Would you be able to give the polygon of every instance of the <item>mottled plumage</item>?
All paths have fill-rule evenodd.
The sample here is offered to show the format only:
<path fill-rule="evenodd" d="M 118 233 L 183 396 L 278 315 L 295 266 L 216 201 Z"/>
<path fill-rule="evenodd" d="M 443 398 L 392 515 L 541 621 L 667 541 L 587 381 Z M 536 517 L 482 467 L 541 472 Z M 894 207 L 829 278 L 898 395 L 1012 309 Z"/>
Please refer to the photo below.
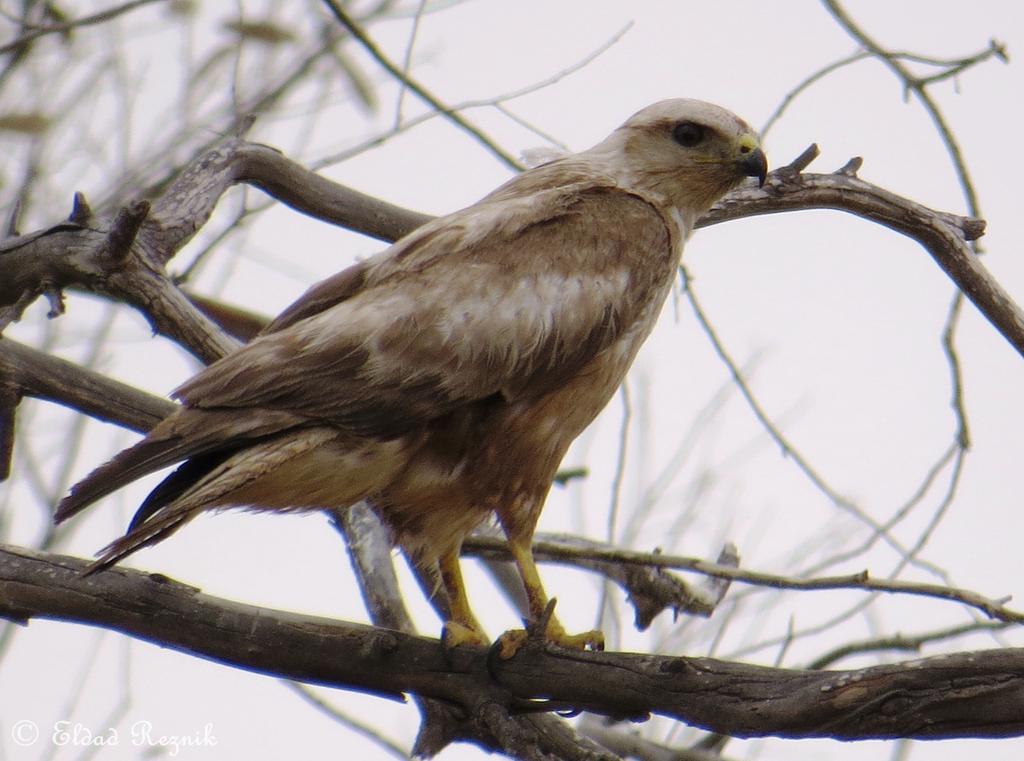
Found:
<path fill-rule="evenodd" d="M 484 639 L 463 594 L 457 558 L 463 536 L 487 517 L 495 514 L 508 536 L 537 619 L 547 603 L 529 552 L 530 539 L 553 477 L 568 446 L 611 398 L 651 329 L 672 282 L 684 241 L 701 213 L 746 176 L 764 178 L 765 160 L 749 127 L 719 107 L 695 101 L 671 99 L 642 110 L 595 148 L 526 171 L 472 206 L 427 224 L 381 253 L 316 285 L 247 345 L 210 366 L 173 392 L 183 406 L 135 445 L 92 473 L 58 506 L 57 521 L 147 473 L 184 461 L 143 503 L 127 534 L 102 551 L 96 569 L 113 563 L 141 547 L 162 539 L 203 510 L 233 506 L 274 510 L 307 510 L 370 501 L 407 552 L 420 563 L 438 565 L 453 606 L 448 634 L 453 643 Z M 548 635 L 572 645 L 599 644 L 597 632 L 569 638 L 554 621 Z"/>

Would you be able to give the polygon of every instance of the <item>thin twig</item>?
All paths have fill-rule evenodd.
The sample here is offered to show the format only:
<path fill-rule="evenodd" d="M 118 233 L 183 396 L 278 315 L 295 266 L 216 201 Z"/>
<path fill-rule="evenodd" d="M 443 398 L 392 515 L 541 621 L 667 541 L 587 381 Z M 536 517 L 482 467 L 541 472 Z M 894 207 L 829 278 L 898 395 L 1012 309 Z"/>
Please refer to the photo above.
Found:
<path fill-rule="evenodd" d="M 774 125 L 782 116 L 795 99 L 815 83 L 823 79 L 830 74 L 846 66 L 869 57 L 869 53 L 862 51 L 833 62 L 812 73 L 786 94 L 781 102 L 776 108 L 762 127 L 759 133 L 763 139 Z"/>
<path fill-rule="evenodd" d="M 339 724 L 361 736 L 370 740 L 387 753 L 403 761 L 407 761 L 410 756 L 409 751 L 402 747 L 375 728 L 322 699 L 312 688 L 292 680 L 282 679 L 278 682 L 293 692 L 310 705 Z"/>
<path fill-rule="evenodd" d="M 14 51 L 43 36 L 54 34 L 64 34 L 77 28 L 104 23 L 116 17 L 139 7 L 159 2 L 166 2 L 166 0 L 132 0 L 119 6 L 95 13 L 95 14 L 66 22 L 33 28 L 16 39 L 0 46 L 0 55 Z"/>
<path fill-rule="evenodd" d="M 582 69 L 617 43 L 632 27 L 632 22 L 623 27 L 591 52 L 571 65 L 546 78 L 517 89 L 488 98 L 466 100 L 449 106 L 451 112 L 460 112 L 475 108 L 493 107 L 542 138 L 564 149 L 560 142 L 525 122 L 504 107 L 504 103 L 533 93 L 555 84 L 570 75 Z M 310 168 L 318 170 L 344 161 L 381 145 L 391 138 L 444 114 L 443 112 L 431 111 L 410 118 L 386 131 L 370 138 L 356 145 L 313 162 Z"/>
<path fill-rule="evenodd" d="M 863 31 L 850 17 L 837 0 L 821 0 L 828 10 L 843 29 L 869 52 L 889 67 L 901 81 L 907 90 L 915 95 L 930 116 L 950 156 L 966 199 L 970 216 L 981 217 L 980 207 L 973 184 L 959 145 L 937 104 L 927 91 L 923 82 L 915 76 L 894 56 L 883 48 Z"/>
<path fill-rule="evenodd" d="M 875 544 L 882 535 L 888 533 L 907 517 L 922 501 L 943 469 L 953 460 L 960 448 L 953 442 L 930 467 L 910 497 L 896 509 L 891 517 L 880 526 L 881 531 L 874 531 L 859 545 L 806 568 L 797 575 L 804 576 L 819 574 L 825 570 L 864 554 Z"/>
<path fill-rule="evenodd" d="M 400 68 L 387 57 L 335 0 L 323 0 L 337 19 L 367 51 L 388 73 L 427 103 L 440 114 L 461 128 L 489 150 L 508 167 L 516 172 L 524 170 L 524 166 L 490 139 L 477 127 L 447 106 L 415 80 L 405 75 Z"/>
<path fill-rule="evenodd" d="M 943 70 L 935 74 L 914 80 L 923 87 L 956 76 L 966 70 L 993 57 L 1006 62 L 1007 58 L 1004 46 L 993 39 L 987 48 L 972 56 L 955 59 L 937 59 L 903 51 L 887 53 L 891 59 L 908 61 L 942 68 Z M 874 57 L 872 51 L 862 50 L 831 63 L 810 74 L 787 93 L 761 129 L 761 137 L 765 136 L 796 98 L 817 82 L 838 70 L 854 63 Z"/>
<path fill-rule="evenodd" d="M 848 513 L 882 537 L 901 556 L 906 557 L 909 553 L 897 540 L 887 533 L 879 523 L 851 501 L 844 497 L 827 482 L 777 427 L 760 404 L 744 379 L 741 370 L 725 348 L 696 297 L 691 277 L 684 267 L 680 267 L 684 281 L 684 292 L 702 329 L 709 339 L 715 351 L 726 366 L 742 396 L 761 425 L 778 445 L 785 456 L 791 459 L 812 484 L 837 507 Z"/>
<path fill-rule="evenodd" d="M 394 127 L 398 128 L 403 120 L 403 107 L 406 93 L 408 88 L 407 83 L 411 67 L 413 52 L 426 6 L 426 0 L 419 0 L 416 10 L 403 57 L 401 68 L 404 78 L 400 80 L 399 90 L 396 100 Z"/>
<path fill-rule="evenodd" d="M 898 651 L 919 652 L 924 645 L 959 638 L 965 635 L 981 631 L 986 632 L 994 632 L 1003 631 L 1011 625 L 1007 622 L 978 621 L 912 635 L 897 634 L 865 640 L 847 642 L 822 654 L 809 663 L 806 668 L 813 670 L 824 669 L 847 657 L 873 652 Z"/>
<path fill-rule="evenodd" d="M 796 590 L 824 590 L 853 589 L 896 594 L 903 594 L 955 601 L 978 610 L 990 618 L 1001 621 L 1024 623 L 1024 613 L 1004 607 L 1005 600 L 991 599 L 970 590 L 942 585 L 892 579 L 873 578 L 867 571 L 846 575 L 812 578 L 802 578 L 741 569 L 691 557 L 640 552 L 621 549 L 605 549 L 576 546 L 541 541 L 533 544 L 534 556 L 548 562 L 574 563 L 580 560 L 596 560 L 693 572 L 759 586 Z M 473 535 L 464 542 L 463 553 L 467 555 L 485 555 L 509 558 L 507 544 L 501 539 Z"/>

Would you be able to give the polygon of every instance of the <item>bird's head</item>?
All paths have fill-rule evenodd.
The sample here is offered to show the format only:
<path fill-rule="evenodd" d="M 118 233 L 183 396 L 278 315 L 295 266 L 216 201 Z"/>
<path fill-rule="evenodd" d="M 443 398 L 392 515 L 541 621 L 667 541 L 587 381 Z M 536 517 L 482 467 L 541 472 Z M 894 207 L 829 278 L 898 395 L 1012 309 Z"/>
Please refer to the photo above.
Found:
<path fill-rule="evenodd" d="M 767 171 L 767 162 L 755 132 L 741 119 L 727 110 L 706 102 L 686 99 L 672 99 L 656 103 L 636 113 L 605 140 L 587 153 L 601 157 L 608 172 L 624 187 L 677 210 L 682 214 L 688 228 L 720 198 L 747 177 L 753 177 L 763 184 Z"/>

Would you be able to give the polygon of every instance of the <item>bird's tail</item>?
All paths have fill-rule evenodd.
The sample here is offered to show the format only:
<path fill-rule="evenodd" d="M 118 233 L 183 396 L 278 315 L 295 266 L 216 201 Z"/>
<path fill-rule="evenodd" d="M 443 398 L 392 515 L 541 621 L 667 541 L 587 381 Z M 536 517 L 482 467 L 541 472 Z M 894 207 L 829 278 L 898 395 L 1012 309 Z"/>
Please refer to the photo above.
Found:
<path fill-rule="evenodd" d="M 125 535 L 110 543 L 98 553 L 98 558 L 86 568 L 83 575 L 90 575 L 103 570 L 119 562 L 136 551 L 161 541 L 172 534 L 192 517 L 193 512 L 171 511 L 153 517 L 131 530 Z"/>
<path fill-rule="evenodd" d="M 63 522 L 78 513 L 91 504 L 141 477 L 180 460 L 190 448 L 184 442 L 164 439 L 147 437 L 133 446 L 119 453 L 109 461 L 98 467 L 74 486 L 70 492 L 57 506 L 54 516 L 55 523 Z"/>
<path fill-rule="evenodd" d="M 99 499 L 146 475 L 183 460 L 200 460 L 209 465 L 205 456 L 217 453 L 230 453 L 261 439 L 291 428 L 301 421 L 296 416 L 278 411 L 260 410 L 254 415 L 241 414 L 235 410 L 216 411 L 182 408 L 154 428 L 145 438 L 99 467 L 74 486 L 69 494 L 57 506 L 54 519 L 57 524 L 68 519 Z M 173 483 L 178 487 L 185 479 L 180 475 Z M 168 488 L 162 484 L 158 489 Z"/>

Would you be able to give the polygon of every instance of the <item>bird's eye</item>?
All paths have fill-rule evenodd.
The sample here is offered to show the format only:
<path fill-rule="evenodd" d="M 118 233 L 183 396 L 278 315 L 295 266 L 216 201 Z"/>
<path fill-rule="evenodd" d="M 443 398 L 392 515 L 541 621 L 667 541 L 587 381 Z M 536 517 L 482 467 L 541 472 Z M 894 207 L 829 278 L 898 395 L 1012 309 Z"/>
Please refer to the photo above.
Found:
<path fill-rule="evenodd" d="M 673 130 L 673 139 L 682 146 L 688 148 L 694 147 L 703 141 L 705 137 L 705 127 L 692 122 L 686 121 L 676 125 Z"/>

